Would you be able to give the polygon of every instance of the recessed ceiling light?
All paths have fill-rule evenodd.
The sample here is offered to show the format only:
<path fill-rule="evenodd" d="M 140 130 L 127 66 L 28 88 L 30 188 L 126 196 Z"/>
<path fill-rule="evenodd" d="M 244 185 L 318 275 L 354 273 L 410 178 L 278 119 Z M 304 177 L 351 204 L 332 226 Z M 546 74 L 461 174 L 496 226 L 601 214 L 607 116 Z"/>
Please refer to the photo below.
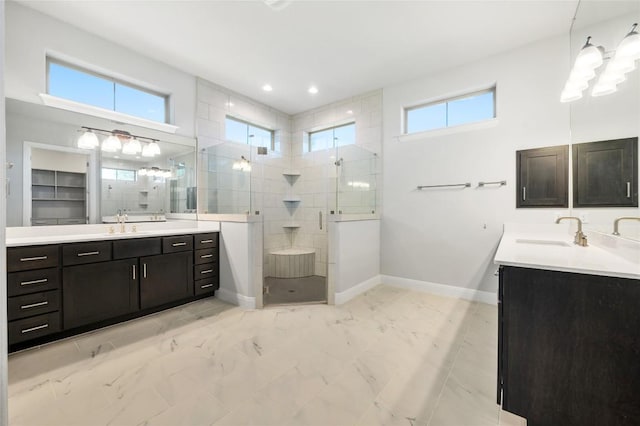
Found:
<path fill-rule="evenodd" d="M 351 115 L 352 113 L 353 115 L 353 111 L 351 110 L 347 110 L 346 113 Z"/>
<path fill-rule="evenodd" d="M 262 89 L 267 92 L 271 92 L 273 89 L 272 85 L 266 84 L 262 86 Z"/>
<path fill-rule="evenodd" d="M 309 93 L 312 94 L 317 94 L 318 92 L 318 88 L 315 86 L 310 86 L 308 90 Z"/>
<path fill-rule="evenodd" d="M 232 102 L 227 102 L 224 104 L 228 107 L 233 107 L 234 105 L 234 103 Z"/>

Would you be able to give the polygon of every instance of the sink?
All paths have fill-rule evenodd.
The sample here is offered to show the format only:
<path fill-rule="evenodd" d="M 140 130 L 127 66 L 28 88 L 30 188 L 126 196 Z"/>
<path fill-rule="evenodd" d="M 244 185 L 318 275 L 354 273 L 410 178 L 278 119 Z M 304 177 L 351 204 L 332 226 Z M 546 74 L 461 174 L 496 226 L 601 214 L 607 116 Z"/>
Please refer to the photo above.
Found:
<path fill-rule="evenodd" d="M 556 240 L 529 239 L 516 239 L 516 243 L 521 244 L 527 244 L 547 246 L 566 247 L 572 247 L 572 244 L 564 241 Z"/>
<path fill-rule="evenodd" d="M 123 236 L 142 235 L 149 234 L 152 232 L 150 231 L 138 231 L 134 232 L 130 231 L 128 231 L 124 233 L 119 232 L 109 233 L 105 233 L 102 235 L 113 237 Z"/>

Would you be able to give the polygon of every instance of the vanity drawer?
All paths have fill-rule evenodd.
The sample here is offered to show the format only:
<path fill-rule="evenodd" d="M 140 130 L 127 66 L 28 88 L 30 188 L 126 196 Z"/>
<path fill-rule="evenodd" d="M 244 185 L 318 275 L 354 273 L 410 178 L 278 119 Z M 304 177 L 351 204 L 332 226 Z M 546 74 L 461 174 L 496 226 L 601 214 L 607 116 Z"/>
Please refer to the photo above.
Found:
<path fill-rule="evenodd" d="M 43 269 L 29 271 L 9 273 L 7 281 L 7 293 L 9 297 L 36 292 L 40 292 L 59 288 L 59 272 L 58 268 L 49 268 Z"/>
<path fill-rule="evenodd" d="M 7 268 L 8 272 L 20 271 L 45 268 L 49 268 L 58 266 L 58 245 L 42 245 L 44 246 L 12 247 L 7 249 Z"/>
<path fill-rule="evenodd" d="M 171 236 L 162 238 L 162 253 L 168 253 L 188 251 L 193 250 L 193 235 L 182 235 L 180 236 Z"/>
<path fill-rule="evenodd" d="M 60 313 L 57 312 L 50 313 L 8 323 L 9 345 L 40 337 L 60 331 L 61 329 Z"/>
<path fill-rule="evenodd" d="M 216 263 L 207 263 L 209 264 L 194 265 L 194 278 L 195 280 L 208 278 L 215 275 L 216 277 L 218 274 L 218 268 Z"/>
<path fill-rule="evenodd" d="M 195 280 L 195 294 L 196 296 L 209 293 L 212 293 L 219 288 L 219 280 L 217 275 L 206 279 Z"/>
<path fill-rule="evenodd" d="M 58 311 L 60 306 L 60 296 L 58 290 L 44 292 L 8 298 L 8 305 L 7 316 L 9 321 L 20 319 L 51 312 Z"/>
<path fill-rule="evenodd" d="M 159 237 L 155 238 L 144 238 L 119 240 L 113 241 L 113 259 L 122 259 L 155 255 L 157 254 L 161 254 L 162 248 L 162 239 Z"/>
<path fill-rule="evenodd" d="M 96 242 L 78 243 L 63 245 L 62 254 L 63 264 L 64 266 L 99 262 L 111 260 L 111 251 L 112 245 L 111 241 L 100 241 Z"/>
<path fill-rule="evenodd" d="M 196 234 L 194 235 L 195 241 L 195 249 L 202 249 L 207 248 L 218 247 L 218 238 L 219 232 L 215 232 L 211 233 Z"/>
<path fill-rule="evenodd" d="M 195 255 L 194 264 L 198 265 L 200 264 L 216 262 L 217 264 L 217 248 L 212 248 L 208 249 L 201 249 L 195 251 Z"/>

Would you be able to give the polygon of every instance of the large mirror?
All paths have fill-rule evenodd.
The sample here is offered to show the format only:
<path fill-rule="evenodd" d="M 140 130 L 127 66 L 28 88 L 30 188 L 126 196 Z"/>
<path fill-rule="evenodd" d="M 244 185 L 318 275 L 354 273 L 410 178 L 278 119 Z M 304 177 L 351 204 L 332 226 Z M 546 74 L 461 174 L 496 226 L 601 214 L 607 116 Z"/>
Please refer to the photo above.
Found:
<path fill-rule="evenodd" d="M 115 215 L 126 215 L 129 222 L 163 221 L 169 219 L 196 219 L 196 141 L 191 138 L 169 134 L 51 107 L 10 99 L 6 99 L 7 195 L 7 226 L 28 226 L 97 223 L 108 223 L 116 220 Z M 140 153 L 106 152 L 99 149 L 83 149 L 78 147 L 78 139 L 84 132 L 83 127 L 97 129 L 93 131 L 101 142 L 115 130 L 119 131 L 124 142 L 129 135 L 138 137 L 143 146 L 156 142 L 160 152 L 152 157 L 144 156 Z"/>
<path fill-rule="evenodd" d="M 589 36 L 592 44 L 604 47 L 604 63 L 596 69 L 596 76 L 589 82 L 589 86 L 583 93 L 583 97 L 570 103 L 571 144 L 580 144 L 589 142 L 606 141 L 638 137 L 640 128 L 640 72 L 637 68 L 625 74 L 625 80 L 618 84 L 614 93 L 601 96 L 592 96 L 593 87 L 606 68 L 620 43 L 631 30 L 633 24 L 640 23 L 640 2 L 635 1 L 617 2 L 598 2 L 580 1 L 570 35 L 570 67 Z M 593 207 L 579 208 L 573 207 L 572 214 L 583 219 L 585 228 L 612 234 L 615 219 L 622 217 L 640 217 L 640 207 Z M 640 220 L 624 220 L 619 222 L 619 232 L 621 237 L 640 240 Z M 635 168 L 640 163 L 636 153 Z M 640 65 L 640 60 L 635 60 L 636 66 Z"/>

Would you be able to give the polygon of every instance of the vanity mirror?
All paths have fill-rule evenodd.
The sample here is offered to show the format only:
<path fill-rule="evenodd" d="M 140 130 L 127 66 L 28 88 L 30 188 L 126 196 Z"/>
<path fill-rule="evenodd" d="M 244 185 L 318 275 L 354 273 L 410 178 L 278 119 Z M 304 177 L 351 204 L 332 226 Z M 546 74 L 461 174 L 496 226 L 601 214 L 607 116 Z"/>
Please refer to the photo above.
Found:
<path fill-rule="evenodd" d="M 127 214 L 128 221 L 154 221 L 175 218 L 196 219 L 196 141 L 192 138 L 164 133 L 82 114 L 6 98 L 7 179 L 7 226 L 29 226 L 112 222 L 118 214 Z M 91 129 L 93 143 L 101 145 L 90 149 L 85 138 L 79 143 L 79 139 L 86 131 Z M 104 150 L 105 142 L 123 145 Z M 152 156 L 148 149 L 152 145 L 159 151 Z M 140 144 L 140 151 L 130 143 L 134 140 Z M 114 133 L 115 139 L 108 140 Z"/>
<path fill-rule="evenodd" d="M 585 230 L 595 230 L 609 234 L 613 233 L 614 221 L 621 217 L 640 217 L 640 209 L 634 196 L 637 192 L 638 158 L 637 139 L 640 132 L 640 69 L 640 58 L 632 62 L 636 68 L 625 73 L 614 86 L 615 91 L 599 92 L 594 90 L 627 34 L 631 31 L 633 24 L 640 22 L 640 3 L 632 1 L 611 3 L 580 1 L 570 35 L 570 48 L 569 67 L 573 65 L 587 38 L 591 37 L 589 42 L 597 47 L 602 45 L 603 63 L 595 69 L 595 74 L 588 82 L 588 87 L 582 91 L 582 97 L 570 102 L 570 123 L 572 150 L 572 166 L 583 164 L 582 170 L 574 170 L 571 186 L 573 193 L 572 215 L 583 219 Z M 630 198 L 626 200 L 627 188 L 616 196 L 606 197 L 597 191 L 598 185 L 589 187 L 585 175 L 579 172 L 586 170 L 588 158 L 592 157 L 591 169 L 596 172 L 607 163 L 623 169 L 625 165 L 633 164 L 631 173 L 627 170 L 623 184 L 629 181 Z M 636 149 L 610 149 L 607 154 L 600 155 L 595 151 L 598 146 L 586 143 L 631 139 Z M 640 221 L 627 220 L 619 223 L 619 232 L 621 237 L 640 240 Z M 614 180 L 621 180 L 620 176 L 610 176 Z"/>

